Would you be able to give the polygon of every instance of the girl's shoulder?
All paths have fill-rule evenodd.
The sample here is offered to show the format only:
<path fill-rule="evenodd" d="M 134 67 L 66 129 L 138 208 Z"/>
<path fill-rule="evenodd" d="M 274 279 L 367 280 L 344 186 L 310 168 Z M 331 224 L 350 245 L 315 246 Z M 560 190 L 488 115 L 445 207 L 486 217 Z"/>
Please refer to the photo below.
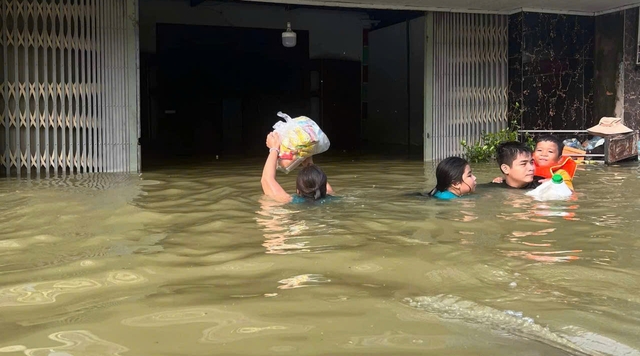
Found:
<path fill-rule="evenodd" d="M 292 194 L 292 199 L 290 203 L 293 204 L 300 204 L 306 202 L 306 199 L 296 194 L 294 194 L 293 196 Z"/>
<path fill-rule="evenodd" d="M 310 201 L 296 194 L 292 195 L 292 199 L 290 203 L 293 204 L 298 204 L 307 203 L 322 204 L 334 201 L 340 200 L 340 197 L 331 195 L 328 195 L 324 198 L 320 199 L 316 201 Z"/>
<path fill-rule="evenodd" d="M 444 191 L 436 191 L 433 195 L 434 198 L 442 200 L 449 200 L 453 199 L 458 198 L 458 196 L 448 190 Z"/>

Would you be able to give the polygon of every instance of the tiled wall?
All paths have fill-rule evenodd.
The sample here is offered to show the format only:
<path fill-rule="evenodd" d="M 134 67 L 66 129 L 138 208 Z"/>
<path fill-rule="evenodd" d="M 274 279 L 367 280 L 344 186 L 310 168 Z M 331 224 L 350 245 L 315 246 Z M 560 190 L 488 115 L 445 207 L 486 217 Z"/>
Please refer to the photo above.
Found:
<path fill-rule="evenodd" d="M 516 120 L 523 129 L 581 129 L 593 116 L 593 97 L 595 22 L 595 17 L 555 14 L 522 12 L 511 15 L 509 19 L 509 110 L 510 120 Z"/>

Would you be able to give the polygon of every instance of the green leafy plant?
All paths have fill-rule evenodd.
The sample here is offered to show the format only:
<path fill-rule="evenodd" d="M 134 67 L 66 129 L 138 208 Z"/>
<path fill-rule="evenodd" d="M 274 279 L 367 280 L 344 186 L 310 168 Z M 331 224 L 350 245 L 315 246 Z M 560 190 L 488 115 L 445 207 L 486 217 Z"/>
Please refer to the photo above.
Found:
<path fill-rule="evenodd" d="M 518 123 L 516 121 L 512 121 L 510 125 L 506 128 L 497 132 L 485 132 L 483 131 L 479 140 L 473 144 L 469 144 L 464 139 L 460 143 L 464 151 L 463 155 L 465 159 L 472 163 L 487 162 L 495 159 L 497 146 L 502 142 L 513 141 L 518 141 L 520 134 L 518 133 L 519 127 Z M 528 145 L 533 149 L 535 145 L 533 137 L 529 134 L 525 134 L 524 139 L 524 143 Z"/>

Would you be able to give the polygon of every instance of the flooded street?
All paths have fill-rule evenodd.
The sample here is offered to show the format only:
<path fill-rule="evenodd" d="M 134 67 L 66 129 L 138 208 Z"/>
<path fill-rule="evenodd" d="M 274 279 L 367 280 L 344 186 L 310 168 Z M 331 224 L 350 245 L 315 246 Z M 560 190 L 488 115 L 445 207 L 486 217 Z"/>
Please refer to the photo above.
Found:
<path fill-rule="evenodd" d="M 474 196 L 449 202 L 435 201 L 409 194 L 430 189 L 435 185 L 434 166 L 419 161 L 367 159 L 361 160 L 318 158 L 340 200 L 318 205 L 277 204 L 263 197 L 259 183 L 263 160 L 223 161 L 151 170 L 139 175 L 98 174 L 27 181 L 0 180 L 0 354 L 13 355 L 176 355 L 322 355 L 443 355 L 640 355 L 640 169 L 634 164 L 615 167 L 579 166 L 574 184 L 578 193 L 572 201 L 540 203 L 515 190 L 479 189 Z M 496 165 L 475 165 L 479 183 L 490 181 L 498 172 Z M 295 192 L 295 173 L 277 176 L 286 191 Z"/>

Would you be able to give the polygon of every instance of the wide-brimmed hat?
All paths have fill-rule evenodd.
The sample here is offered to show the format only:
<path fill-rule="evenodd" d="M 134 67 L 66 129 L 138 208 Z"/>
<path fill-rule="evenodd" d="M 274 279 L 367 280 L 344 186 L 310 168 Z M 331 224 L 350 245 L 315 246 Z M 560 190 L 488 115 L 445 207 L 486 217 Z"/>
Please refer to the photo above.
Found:
<path fill-rule="evenodd" d="M 605 135 L 620 134 L 629 133 L 633 131 L 633 130 L 625 126 L 622 118 L 604 117 L 600 119 L 599 124 L 587 129 L 588 132 L 595 133 Z"/>

